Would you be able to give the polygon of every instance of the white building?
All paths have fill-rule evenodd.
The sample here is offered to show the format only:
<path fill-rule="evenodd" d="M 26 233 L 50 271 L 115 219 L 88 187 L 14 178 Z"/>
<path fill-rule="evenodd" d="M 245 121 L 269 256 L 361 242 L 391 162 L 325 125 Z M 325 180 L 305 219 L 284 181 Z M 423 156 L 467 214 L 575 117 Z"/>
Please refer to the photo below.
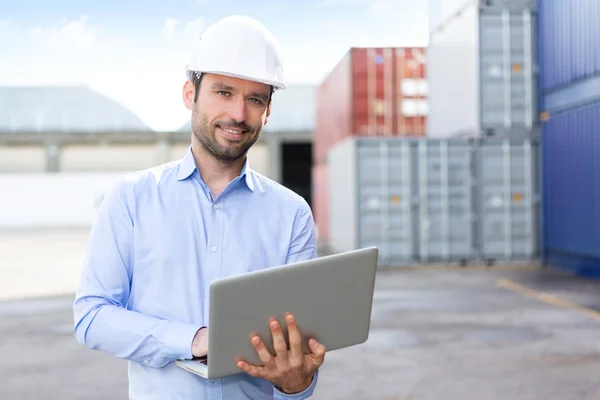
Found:
<path fill-rule="evenodd" d="M 84 86 L 48 87 L 0 87 L 0 227 L 90 226 L 95 210 L 105 191 L 120 174 L 143 169 L 183 157 L 190 142 L 189 123 L 176 132 L 157 132 L 150 129 L 134 114 L 116 102 Z M 311 202 L 311 180 L 312 134 L 314 124 L 315 86 L 290 86 L 287 90 L 274 93 L 272 114 L 259 140 L 250 151 L 250 162 L 254 169 L 294 190 Z"/>

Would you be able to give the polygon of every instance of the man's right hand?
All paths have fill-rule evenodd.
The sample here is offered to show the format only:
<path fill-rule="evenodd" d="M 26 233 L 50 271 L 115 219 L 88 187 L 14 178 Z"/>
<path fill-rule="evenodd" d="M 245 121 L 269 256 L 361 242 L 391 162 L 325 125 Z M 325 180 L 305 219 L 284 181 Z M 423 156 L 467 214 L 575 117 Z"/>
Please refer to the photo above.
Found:
<path fill-rule="evenodd" d="M 195 357 L 199 357 L 207 355 L 208 349 L 208 328 L 202 328 L 197 331 L 192 343 L 192 355 Z"/>

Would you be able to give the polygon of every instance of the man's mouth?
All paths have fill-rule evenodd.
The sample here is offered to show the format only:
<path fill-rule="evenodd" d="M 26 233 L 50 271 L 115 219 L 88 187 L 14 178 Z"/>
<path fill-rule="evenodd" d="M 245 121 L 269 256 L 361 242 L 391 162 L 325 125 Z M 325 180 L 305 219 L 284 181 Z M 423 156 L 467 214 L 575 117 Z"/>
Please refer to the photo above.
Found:
<path fill-rule="evenodd" d="M 234 129 L 219 127 L 224 131 L 233 134 L 242 134 L 246 132 L 245 130 Z"/>
<path fill-rule="evenodd" d="M 220 131 L 222 136 L 229 140 L 238 141 L 242 140 L 249 131 L 241 129 L 231 128 L 227 128 L 221 127 L 219 126 Z"/>

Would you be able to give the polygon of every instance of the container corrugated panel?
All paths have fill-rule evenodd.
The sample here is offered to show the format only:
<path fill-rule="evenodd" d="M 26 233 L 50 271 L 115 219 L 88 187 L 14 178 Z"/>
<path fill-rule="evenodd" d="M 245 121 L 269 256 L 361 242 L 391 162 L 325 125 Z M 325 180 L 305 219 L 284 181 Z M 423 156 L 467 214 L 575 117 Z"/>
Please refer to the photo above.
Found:
<path fill-rule="evenodd" d="M 424 136 L 426 128 L 425 116 L 427 111 L 427 89 L 425 83 L 425 50 L 420 48 L 356 48 L 352 50 L 353 66 L 352 88 L 353 104 L 353 124 L 351 133 L 363 136 Z"/>
<path fill-rule="evenodd" d="M 418 260 L 426 262 L 468 260 L 473 256 L 472 195 L 472 176 L 471 172 L 472 164 L 472 148 L 468 141 L 462 140 L 424 140 L 416 142 L 416 160 L 418 174 L 413 185 L 414 192 L 418 194 L 419 232 Z"/>
<path fill-rule="evenodd" d="M 543 222 L 544 258 L 546 264 L 575 272 L 584 275 L 600 276 L 600 196 L 600 157 L 600 139 L 597 134 L 600 123 L 600 101 L 590 105 L 554 115 L 545 123 L 542 146 L 543 162 Z"/>
<path fill-rule="evenodd" d="M 541 66 L 542 74 L 542 87 L 544 92 L 567 85 L 578 80 L 584 79 L 600 73 L 600 55 L 598 51 L 600 47 L 600 2 L 593 0 L 555 0 L 540 2 L 539 9 L 540 37 L 540 44 L 542 48 Z"/>
<path fill-rule="evenodd" d="M 318 236 L 319 241 L 327 241 L 329 233 L 329 176 L 327 163 L 313 166 L 312 171 L 312 208 L 313 214 L 317 228 Z"/>
<path fill-rule="evenodd" d="M 355 142 L 357 155 L 356 160 L 358 209 L 357 224 L 358 233 L 356 246 L 360 247 L 377 246 L 380 251 L 380 259 L 387 264 L 405 264 L 414 260 L 413 242 L 416 238 L 413 231 L 412 182 L 411 172 L 412 168 L 411 146 L 408 141 L 396 142 L 367 140 Z"/>
<path fill-rule="evenodd" d="M 425 50 L 421 48 L 351 48 L 322 82 L 317 91 L 317 112 L 314 136 L 314 159 L 316 164 L 326 162 L 327 150 L 336 143 L 350 136 L 424 136 L 427 130 L 426 116 L 428 108 L 428 86 L 425 78 L 426 70 Z"/>
<path fill-rule="evenodd" d="M 537 99 L 537 72 L 534 61 L 537 50 L 537 15 L 532 8 L 531 1 L 514 0 L 507 3 L 498 1 L 478 2 L 462 2 L 444 22 L 431 30 L 428 54 L 429 98 L 430 109 L 428 123 L 431 137 L 443 137 L 460 133 L 473 136 L 494 134 L 518 136 L 525 136 L 537 133 L 538 120 Z"/>
<path fill-rule="evenodd" d="M 539 257 L 538 221 L 539 207 L 539 186 L 538 182 L 539 146 L 537 142 L 526 138 L 514 139 L 486 138 L 478 147 L 475 155 L 478 180 L 477 189 L 478 221 L 479 219 L 478 240 L 479 258 L 496 261 L 533 260 Z"/>

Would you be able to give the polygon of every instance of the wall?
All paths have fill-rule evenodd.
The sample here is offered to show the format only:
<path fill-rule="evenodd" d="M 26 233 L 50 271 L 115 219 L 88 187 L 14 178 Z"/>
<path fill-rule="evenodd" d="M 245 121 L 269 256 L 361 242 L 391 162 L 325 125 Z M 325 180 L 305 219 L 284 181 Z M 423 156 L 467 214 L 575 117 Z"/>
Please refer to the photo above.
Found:
<path fill-rule="evenodd" d="M 59 165 L 60 171 L 71 172 L 108 171 L 139 170 L 148 168 L 154 165 L 160 164 L 163 160 L 159 153 L 155 144 L 148 144 L 114 145 L 68 145 L 61 148 L 59 159 Z"/>
<path fill-rule="evenodd" d="M 345 251 L 355 249 L 359 242 L 357 222 L 357 201 L 356 190 L 360 183 L 357 174 L 356 145 L 354 139 L 350 137 L 337 143 L 329 152 L 327 165 L 329 188 L 329 245 L 335 251 Z"/>
<path fill-rule="evenodd" d="M 0 174 L 0 187 L 2 191 L 0 198 L 0 228 L 10 228 L 87 227 L 91 226 L 98 207 L 106 191 L 113 185 L 120 174 L 125 172 L 115 173 L 85 173 L 81 174 L 73 173 L 47 174 Z"/>
<path fill-rule="evenodd" d="M 428 137 L 447 137 L 459 132 L 468 132 L 473 135 L 479 134 L 478 99 L 478 93 L 479 85 L 477 79 L 478 66 L 477 62 L 478 52 L 477 48 L 478 40 L 477 8 L 473 6 L 468 7 L 459 15 L 449 19 L 448 4 L 442 4 L 441 11 L 437 10 L 435 12 L 443 12 L 443 26 L 435 25 L 431 27 L 430 38 L 430 43 L 427 49 L 428 69 L 427 77 L 429 85 Z"/>
<path fill-rule="evenodd" d="M 8 146 L 6 147 L 0 146 L 0 173 L 13 172 L 43 172 L 46 167 L 46 150 L 45 146 L 37 145 L 24 145 L 22 146 Z"/>
<path fill-rule="evenodd" d="M 57 228 L 90 227 L 99 204 L 104 194 L 116 180 L 119 175 L 158 165 L 157 155 L 161 148 L 148 145 L 132 146 L 86 146 L 80 145 L 62 149 L 61 159 L 66 170 L 55 173 L 44 173 L 45 151 L 44 147 L 22 146 L 0 147 L 0 167 L 4 170 L 0 174 L 0 228 L 33 228 L 52 227 Z M 268 142 L 257 142 L 251 150 L 249 156 L 252 168 L 269 177 L 271 165 Z M 189 145 L 180 144 L 171 148 L 167 154 L 172 161 L 184 156 Z"/>

